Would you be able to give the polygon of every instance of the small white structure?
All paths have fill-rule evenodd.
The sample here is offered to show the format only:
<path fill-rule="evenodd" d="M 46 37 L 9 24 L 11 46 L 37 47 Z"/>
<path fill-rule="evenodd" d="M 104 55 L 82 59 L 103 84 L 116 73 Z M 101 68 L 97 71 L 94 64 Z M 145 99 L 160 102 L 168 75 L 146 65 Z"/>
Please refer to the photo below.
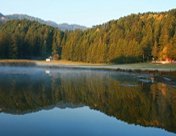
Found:
<path fill-rule="evenodd" d="M 50 62 L 51 61 L 48 57 L 46 60 L 46 62 Z"/>
<path fill-rule="evenodd" d="M 48 58 L 46 58 L 46 62 L 51 62 L 52 58 L 51 56 Z"/>

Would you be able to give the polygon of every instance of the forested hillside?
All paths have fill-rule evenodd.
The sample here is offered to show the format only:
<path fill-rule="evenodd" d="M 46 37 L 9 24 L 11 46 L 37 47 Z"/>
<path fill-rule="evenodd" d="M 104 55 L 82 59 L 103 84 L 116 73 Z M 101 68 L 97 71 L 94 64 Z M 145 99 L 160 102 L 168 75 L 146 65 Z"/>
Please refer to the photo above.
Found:
<path fill-rule="evenodd" d="M 102 25 L 96 26 L 90 29 L 83 31 L 78 30 L 72 31 L 63 32 L 55 29 L 46 25 L 42 25 L 36 22 L 31 22 L 26 20 L 18 21 L 10 21 L 0 26 L 0 59 L 10 58 L 41 59 L 51 55 L 56 59 L 63 59 L 75 61 L 81 61 L 95 63 L 127 63 L 149 61 L 153 58 L 156 60 L 165 60 L 167 59 L 172 60 L 176 59 L 176 10 L 171 10 L 171 11 L 159 13 L 148 13 L 135 15 L 135 14 L 115 20 L 109 22 Z"/>
<path fill-rule="evenodd" d="M 51 55 L 56 56 L 58 60 L 58 54 L 56 54 L 58 47 L 54 47 L 56 46 L 55 40 L 63 35 L 63 32 L 54 29 L 54 28 L 44 25 L 42 25 L 36 22 L 26 21 L 28 20 L 24 20 L 20 21 L 10 21 L 5 24 L 0 26 L 0 58 L 3 59 L 43 59 Z M 53 53 L 53 54 L 50 53 L 54 52 Z"/>

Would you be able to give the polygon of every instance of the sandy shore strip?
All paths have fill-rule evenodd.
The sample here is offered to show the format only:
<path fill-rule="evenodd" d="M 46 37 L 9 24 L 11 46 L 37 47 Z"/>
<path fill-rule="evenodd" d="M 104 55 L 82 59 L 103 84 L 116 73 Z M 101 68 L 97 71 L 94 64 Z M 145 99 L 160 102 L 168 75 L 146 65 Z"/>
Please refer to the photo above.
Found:
<path fill-rule="evenodd" d="M 29 60 L 0 60 L 0 66 L 35 66 L 40 67 L 57 68 L 67 68 L 82 69 L 99 70 L 114 70 L 135 71 L 166 71 L 164 72 L 176 71 L 176 64 L 163 64 L 145 63 L 127 64 L 94 64 L 81 62 L 63 61 L 64 60 L 57 61 L 45 62 L 47 61 Z"/>

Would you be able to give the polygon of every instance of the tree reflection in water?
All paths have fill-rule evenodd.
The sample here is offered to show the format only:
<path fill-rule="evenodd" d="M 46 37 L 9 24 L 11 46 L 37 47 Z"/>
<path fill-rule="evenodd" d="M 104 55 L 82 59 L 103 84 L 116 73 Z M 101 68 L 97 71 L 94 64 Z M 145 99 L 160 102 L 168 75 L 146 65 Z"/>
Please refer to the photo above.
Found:
<path fill-rule="evenodd" d="M 24 114 L 40 110 L 44 108 L 49 108 L 58 107 L 62 108 L 67 107 L 77 107 L 85 105 L 90 107 L 90 108 L 98 110 L 108 115 L 127 122 L 144 126 L 150 126 L 163 128 L 176 133 L 176 88 L 165 83 L 154 81 L 156 82 L 150 81 L 150 75 L 142 75 L 146 79 L 141 81 L 141 75 L 119 72 L 96 71 L 82 70 L 66 70 L 62 69 L 58 70 L 53 69 L 49 70 L 33 68 L 20 68 L 8 69 L 0 71 L 0 111 L 13 114 Z"/>

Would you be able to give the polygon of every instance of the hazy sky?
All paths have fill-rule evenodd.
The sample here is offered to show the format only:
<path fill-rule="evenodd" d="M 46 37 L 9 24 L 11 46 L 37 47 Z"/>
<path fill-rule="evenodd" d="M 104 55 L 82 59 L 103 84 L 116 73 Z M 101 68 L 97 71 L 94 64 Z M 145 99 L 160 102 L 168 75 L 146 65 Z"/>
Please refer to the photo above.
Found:
<path fill-rule="evenodd" d="M 51 20 L 56 22 L 59 23 L 67 22 L 68 23 L 79 24 L 87 26 L 97 25 L 98 24 L 106 22 L 112 19 L 117 19 L 120 17 L 134 13 L 144 12 L 151 11 L 166 11 L 173 8 L 176 8 L 176 0 L 0 0 L 0 12 L 6 15 L 7 14 L 19 13 L 26 14 L 44 19 L 45 20 Z"/>

